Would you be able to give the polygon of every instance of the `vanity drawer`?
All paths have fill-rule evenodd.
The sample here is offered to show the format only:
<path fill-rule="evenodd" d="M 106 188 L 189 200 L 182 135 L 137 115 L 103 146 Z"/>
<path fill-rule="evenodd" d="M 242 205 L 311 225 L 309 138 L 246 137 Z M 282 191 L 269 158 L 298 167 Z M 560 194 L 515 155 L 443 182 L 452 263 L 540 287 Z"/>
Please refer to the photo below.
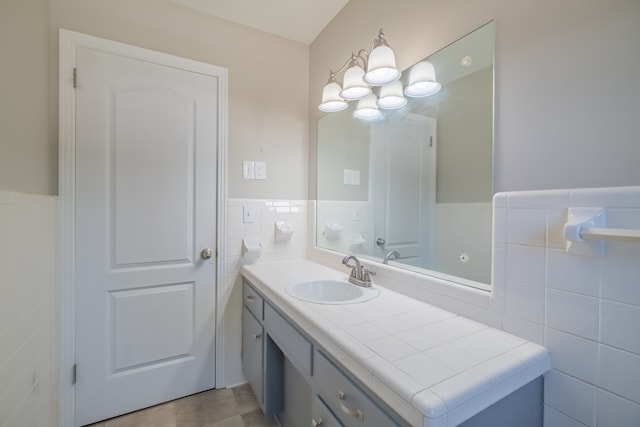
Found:
<path fill-rule="evenodd" d="M 249 283 L 245 280 L 243 283 L 243 294 L 244 304 L 255 317 L 261 322 L 264 320 L 264 302 L 263 298 L 259 295 Z"/>
<path fill-rule="evenodd" d="M 271 337 L 280 348 L 284 354 L 294 365 L 301 373 L 307 376 L 311 376 L 311 369 L 313 350 L 312 343 L 308 340 L 294 327 L 288 321 L 272 308 L 270 304 L 265 304 L 265 327 Z"/>
<path fill-rule="evenodd" d="M 331 411 L 325 404 L 319 396 L 314 395 L 312 403 L 312 418 L 311 427 L 343 427 L 343 425 L 334 415 Z"/>
<path fill-rule="evenodd" d="M 337 367 L 320 352 L 316 352 L 314 363 L 314 378 L 321 396 L 326 403 L 340 419 L 345 427 L 365 426 L 370 427 L 388 427 L 397 425 L 390 417 Z"/>

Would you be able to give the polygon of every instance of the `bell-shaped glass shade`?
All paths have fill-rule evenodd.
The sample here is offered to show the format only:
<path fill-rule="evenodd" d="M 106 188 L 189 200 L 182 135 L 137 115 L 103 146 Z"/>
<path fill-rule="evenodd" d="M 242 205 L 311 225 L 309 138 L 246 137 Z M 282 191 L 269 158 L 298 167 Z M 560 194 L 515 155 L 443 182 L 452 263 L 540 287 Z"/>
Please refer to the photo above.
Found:
<path fill-rule="evenodd" d="M 364 98 L 359 101 L 353 114 L 357 118 L 363 120 L 374 120 L 379 118 L 382 116 L 382 112 L 379 109 L 377 103 L 377 98 L 373 93 Z"/>
<path fill-rule="evenodd" d="M 382 45 L 373 49 L 368 59 L 367 72 L 364 76 L 364 81 L 371 85 L 378 86 L 385 85 L 394 81 L 400 77 L 401 73 L 396 67 L 395 55 L 392 49 L 386 45 Z"/>
<path fill-rule="evenodd" d="M 370 87 L 363 81 L 364 71 L 362 67 L 356 64 L 354 64 L 345 72 L 343 82 L 343 88 L 340 94 L 341 97 L 348 100 L 357 100 L 365 97 L 371 93 Z"/>
<path fill-rule="evenodd" d="M 377 103 L 380 108 L 389 109 L 395 109 L 403 107 L 407 104 L 407 100 L 403 94 L 403 87 L 401 81 L 396 81 L 381 87 L 379 93 L 379 97 Z"/>
<path fill-rule="evenodd" d="M 409 81 L 407 86 L 405 89 L 405 95 L 412 97 L 423 97 L 432 95 L 440 91 L 441 85 L 436 79 L 434 66 L 429 62 L 425 60 L 414 65 L 409 72 Z"/>
<path fill-rule="evenodd" d="M 342 89 L 338 83 L 334 81 L 330 81 L 323 89 L 322 101 L 319 106 L 319 110 L 326 112 L 336 112 L 341 111 L 347 108 L 348 104 L 344 99 L 340 97 L 340 93 Z"/>

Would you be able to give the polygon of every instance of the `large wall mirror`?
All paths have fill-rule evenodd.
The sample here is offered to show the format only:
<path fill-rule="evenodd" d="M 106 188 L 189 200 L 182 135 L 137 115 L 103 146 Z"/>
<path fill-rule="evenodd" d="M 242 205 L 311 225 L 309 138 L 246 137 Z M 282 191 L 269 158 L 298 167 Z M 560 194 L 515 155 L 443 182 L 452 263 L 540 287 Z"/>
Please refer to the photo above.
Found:
<path fill-rule="evenodd" d="M 434 67 L 441 90 L 434 95 L 423 97 L 406 97 L 408 101 L 403 108 L 384 110 L 381 118 L 368 121 L 354 118 L 354 101 L 345 111 L 324 115 L 318 123 L 316 243 L 319 247 L 359 256 L 398 267 L 489 290 L 491 281 L 493 166 L 493 122 L 495 25 L 490 22 L 426 58 Z M 401 80 L 406 86 L 412 66 L 403 73 Z"/>

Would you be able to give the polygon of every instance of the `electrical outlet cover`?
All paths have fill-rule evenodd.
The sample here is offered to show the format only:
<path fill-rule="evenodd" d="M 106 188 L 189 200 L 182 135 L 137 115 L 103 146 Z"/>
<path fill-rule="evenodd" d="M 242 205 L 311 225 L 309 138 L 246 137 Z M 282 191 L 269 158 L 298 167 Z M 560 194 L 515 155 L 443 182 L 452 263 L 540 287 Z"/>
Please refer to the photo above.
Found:
<path fill-rule="evenodd" d="M 253 223 L 254 221 L 254 210 L 252 206 L 248 205 L 243 205 L 243 223 Z"/>

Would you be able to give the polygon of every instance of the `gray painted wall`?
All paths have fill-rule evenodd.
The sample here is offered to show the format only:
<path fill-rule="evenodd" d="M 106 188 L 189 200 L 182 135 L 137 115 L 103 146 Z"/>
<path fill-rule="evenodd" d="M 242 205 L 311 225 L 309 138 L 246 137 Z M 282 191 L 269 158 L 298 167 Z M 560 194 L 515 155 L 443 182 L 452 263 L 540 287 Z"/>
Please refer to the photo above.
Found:
<path fill-rule="evenodd" d="M 166 0 L 1 0 L 0 5 L 0 157 L 0 189 L 43 194 L 57 194 L 58 157 L 58 29 L 62 28 L 221 66 L 229 69 L 228 154 L 228 197 L 307 199 L 308 71 L 308 46 L 214 17 Z M 262 160 L 267 162 L 267 180 L 243 180 L 241 170 L 242 160 Z"/>

